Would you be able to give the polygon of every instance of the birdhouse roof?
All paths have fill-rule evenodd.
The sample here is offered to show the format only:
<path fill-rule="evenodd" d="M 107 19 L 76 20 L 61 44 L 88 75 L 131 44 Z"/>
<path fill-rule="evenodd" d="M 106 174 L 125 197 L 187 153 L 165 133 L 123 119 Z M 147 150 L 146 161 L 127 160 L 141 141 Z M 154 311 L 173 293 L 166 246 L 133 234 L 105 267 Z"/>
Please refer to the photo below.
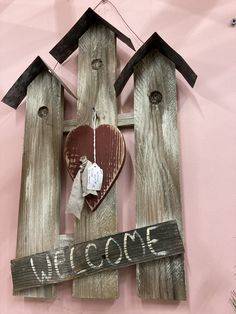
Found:
<path fill-rule="evenodd" d="M 78 21 L 56 45 L 50 52 L 50 53 L 59 63 L 63 63 L 78 47 L 78 40 L 92 25 L 97 24 L 102 24 L 114 32 L 117 37 L 132 49 L 135 50 L 135 49 L 130 39 L 109 23 L 100 16 L 94 12 L 90 7 L 86 11 Z"/>
<path fill-rule="evenodd" d="M 70 95 L 77 99 L 77 98 L 73 93 L 64 83 L 52 69 L 38 56 L 35 59 L 21 75 L 13 85 L 8 91 L 6 95 L 3 97 L 2 102 L 3 102 L 13 108 L 16 109 L 24 98 L 26 96 L 27 90 L 28 85 L 43 71 L 48 71 L 51 75 L 55 77 Z"/>
<path fill-rule="evenodd" d="M 120 94 L 128 80 L 132 74 L 135 65 L 142 59 L 153 49 L 158 49 L 162 54 L 168 58 L 175 64 L 176 68 L 183 76 L 192 88 L 193 87 L 198 76 L 194 72 L 182 57 L 174 50 L 155 32 L 140 48 L 134 55 L 126 65 L 120 74 L 115 83 L 115 88 L 117 97 Z"/>

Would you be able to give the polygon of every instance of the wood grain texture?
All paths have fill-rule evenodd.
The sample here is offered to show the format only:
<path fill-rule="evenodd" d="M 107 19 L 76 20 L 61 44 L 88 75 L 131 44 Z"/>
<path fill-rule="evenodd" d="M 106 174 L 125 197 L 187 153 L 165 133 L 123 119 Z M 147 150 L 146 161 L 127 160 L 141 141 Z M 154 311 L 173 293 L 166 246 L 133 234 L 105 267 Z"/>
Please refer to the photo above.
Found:
<path fill-rule="evenodd" d="M 74 242 L 74 234 L 59 234 L 59 236 L 57 238 L 58 242 L 57 243 L 57 247 L 62 247 L 72 245 Z"/>
<path fill-rule="evenodd" d="M 78 104 L 78 125 L 89 124 L 91 127 L 92 121 L 92 107 L 95 107 L 98 114 L 98 124 L 107 124 L 117 125 L 117 119 L 116 97 L 113 85 L 116 78 L 116 41 L 114 33 L 102 25 L 98 24 L 91 27 L 79 40 L 78 69 L 78 77 L 77 94 L 79 99 Z M 80 220 L 76 220 L 75 227 L 75 240 L 86 241 L 108 235 L 117 232 L 116 188 L 115 183 L 96 212 L 92 212 L 88 208 L 84 208 Z M 78 279 L 73 282 L 73 296 L 81 298 L 118 298 L 118 272 L 113 270 Z"/>
<path fill-rule="evenodd" d="M 123 136 L 117 127 L 107 124 L 102 124 L 96 128 L 96 163 L 103 171 L 103 180 L 101 190 L 97 191 L 97 195 L 88 194 L 85 198 L 87 204 L 92 211 L 96 210 L 99 205 L 100 205 L 115 182 L 123 166 L 125 159 L 126 148 Z M 64 151 L 65 158 L 68 171 L 73 180 L 76 176 L 81 166 L 80 157 L 86 156 L 89 161 L 94 162 L 93 149 L 93 145 L 94 129 L 87 125 L 83 125 L 76 128 L 68 134 L 65 144 Z"/>
<path fill-rule="evenodd" d="M 154 50 L 135 66 L 134 73 L 135 86 L 134 95 L 134 112 L 135 146 L 136 164 L 135 168 L 136 176 L 136 214 L 137 227 L 148 225 L 152 223 L 161 222 L 171 219 L 176 219 L 180 230 L 182 230 L 181 215 L 180 182 L 179 184 L 179 149 L 178 144 L 177 121 L 176 87 L 175 68 L 174 64 L 156 50 Z M 137 283 L 139 296 L 143 298 L 173 300 L 184 300 L 186 297 L 185 289 L 184 258 L 181 254 L 180 256 L 165 259 L 161 261 L 145 264 L 137 266 Z"/>
<path fill-rule="evenodd" d="M 27 95 L 24 146 L 22 165 L 22 171 L 20 203 L 18 222 L 17 245 L 16 256 L 21 257 L 41 251 L 53 249 L 57 243 L 56 238 L 59 233 L 59 210 L 61 179 L 60 175 L 61 161 L 61 151 L 63 127 L 63 89 L 57 80 L 45 70 L 36 77 L 32 83 L 28 86 Z M 44 298 L 50 298 L 54 296 L 54 286 L 31 289 L 17 294 L 29 297 Z"/>
<path fill-rule="evenodd" d="M 161 259 L 166 256 L 170 256 L 182 253 L 183 249 L 182 241 L 177 224 L 174 220 L 116 234 L 82 243 L 76 243 L 70 246 L 60 247 L 54 250 L 39 253 L 25 257 L 16 259 L 11 261 L 11 266 L 14 290 L 19 290 L 32 287 L 42 286 L 69 280 L 77 277 L 86 276 L 103 271 L 107 269 L 115 269 L 129 266 L 135 264 L 157 259 Z"/>
<path fill-rule="evenodd" d="M 134 113 L 132 112 L 128 113 L 122 113 L 118 114 L 118 119 L 117 126 L 120 128 L 126 127 L 125 128 L 129 127 L 133 127 L 134 123 Z"/>
<path fill-rule="evenodd" d="M 133 112 L 129 113 L 124 113 L 118 114 L 117 125 L 118 128 L 129 127 L 133 127 L 134 123 L 134 116 Z M 66 120 L 64 121 L 64 125 L 63 132 L 66 133 L 70 132 L 71 131 L 78 126 L 78 121 L 77 119 L 73 119 L 71 120 Z"/>
<path fill-rule="evenodd" d="M 89 8 L 86 11 L 74 25 L 67 33 L 56 45 L 50 52 L 58 62 L 62 63 L 78 48 L 77 44 L 80 37 L 89 29 L 94 25 L 102 25 L 108 29 L 118 38 L 122 41 L 128 46 L 132 49 L 135 50 L 135 49 L 130 39 L 96 13 L 93 9 Z"/>

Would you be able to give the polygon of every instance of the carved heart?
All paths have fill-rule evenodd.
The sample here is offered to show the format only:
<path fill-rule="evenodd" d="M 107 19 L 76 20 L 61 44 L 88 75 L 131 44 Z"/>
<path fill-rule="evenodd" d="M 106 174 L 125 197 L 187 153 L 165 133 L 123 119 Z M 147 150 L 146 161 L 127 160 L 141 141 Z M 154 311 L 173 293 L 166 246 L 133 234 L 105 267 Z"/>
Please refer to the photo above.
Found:
<path fill-rule="evenodd" d="M 86 196 L 85 199 L 91 210 L 95 210 L 100 204 L 116 180 L 124 164 L 126 148 L 125 147 L 125 143 L 122 135 L 118 128 L 111 125 L 104 124 L 97 127 L 96 130 L 96 162 L 103 170 L 103 180 L 102 187 L 97 196 L 91 195 Z M 81 156 L 86 156 L 93 163 L 93 129 L 87 125 L 83 125 L 72 130 L 68 135 L 66 139 L 64 153 L 68 172 L 73 179 L 74 179 L 79 169 Z"/>

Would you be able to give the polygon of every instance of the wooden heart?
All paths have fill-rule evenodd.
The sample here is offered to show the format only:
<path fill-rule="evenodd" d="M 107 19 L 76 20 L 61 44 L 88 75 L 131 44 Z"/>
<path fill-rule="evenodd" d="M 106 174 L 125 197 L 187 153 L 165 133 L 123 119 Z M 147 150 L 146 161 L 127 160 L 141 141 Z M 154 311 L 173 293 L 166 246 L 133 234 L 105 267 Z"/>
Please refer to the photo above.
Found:
<path fill-rule="evenodd" d="M 102 187 L 97 196 L 92 195 L 88 195 L 84 198 L 91 210 L 95 210 L 100 204 L 107 194 L 116 180 L 123 166 L 125 158 L 125 153 L 126 151 L 124 139 L 119 129 L 111 125 L 104 124 L 97 127 L 96 130 L 96 162 L 103 170 L 103 180 Z M 66 139 L 64 153 L 68 172 L 73 179 L 75 178 L 80 166 L 80 156 L 86 156 L 93 163 L 93 129 L 87 125 L 82 125 L 72 130 L 68 135 Z"/>

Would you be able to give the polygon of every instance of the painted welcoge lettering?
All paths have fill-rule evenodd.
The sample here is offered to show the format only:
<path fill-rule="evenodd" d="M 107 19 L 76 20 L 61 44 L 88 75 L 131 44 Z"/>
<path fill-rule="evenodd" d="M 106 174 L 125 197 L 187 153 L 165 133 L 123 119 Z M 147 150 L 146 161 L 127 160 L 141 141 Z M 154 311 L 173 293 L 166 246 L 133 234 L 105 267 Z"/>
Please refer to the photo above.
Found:
<path fill-rule="evenodd" d="M 11 265 L 13 281 L 13 286 L 15 291 L 22 290 L 29 287 L 37 287 L 48 284 L 55 283 L 106 270 L 119 268 L 150 261 L 168 256 L 178 255 L 183 253 L 183 245 L 176 221 L 170 221 L 120 233 L 86 242 L 75 244 L 36 254 L 18 259 L 13 260 Z"/>
<path fill-rule="evenodd" d="M 120 245 L 116 239 L 112 237 L 110 237 L 106 240 L 104 248 L 104 255 L 100 257 L 99 263 L 95 264 L 92 260 L 90 255 L 92 250 L 95 251 L 97 250 L 97 246 L 95 243 L 91 242 L 86 245 L 84 252 L 84 257 L 87 264 L 87 269 L 91 268 L 97 270 L 102 268 L 105 260 L 109 264 L 114 266 L 120 264 L 124 259 L 132 262 L 133 258 L 129 255 L 131 250 L 134 243 L 142 253 L 139 252 L 139 256 L 145 256 L 146 249 L 149 249 L 152 254 L 157 255 L 165 255 L 165 252 L 156 252 L 152 244 L 157 244 L 158 239 L 152 237 L 152 232 L 159 228 L 156 226 L 151 227 L 147 227 L 145 237 L 144 239 L 136 229 L 132 232 L 126 232 L 123 234 L 123 238 Z M 71 246 L 69 253 L 69 257 L 65 257 L 65 252 L 61 249 L 55 252 L 52 262 L 47 254 L 46 256 L 47 268 L 47 274 L 45 271 L 41 271 L 41 276 L 39 271 L 37 270 L 32 257 L 30 261 L 32 269 L 36 277 L 41 283 L 46 282 L 51 280 L 52 274 L 52 269 L 54 269 L 56 274 L 58 278 L 64 278 L 66 274 L 63 274 L 63 265 L 66 261 L 66 258 L 68 258 L 70 263 L 71 270 L 75 272 L 77 275 L 86 272 L 86 269 L 84 269 L 77 271 L 78 265 L 75 264 L 75 260 L 74 255 L 75 247 Z"/>
<path fill-rule="evenodd" d="M 41 278 L 38 271 L 37 273 L 36 267 L 35 267 L 33 258 L 30 258 L 30 263 L 34 274 L 38 281 L 42 283 L 46 282 L 50 280 L 52 276 L 52 264 L 50 259 L 48 255 L 46 255 L 47 267 L 47 275 L 42 269 L 41 274 Z"/>

